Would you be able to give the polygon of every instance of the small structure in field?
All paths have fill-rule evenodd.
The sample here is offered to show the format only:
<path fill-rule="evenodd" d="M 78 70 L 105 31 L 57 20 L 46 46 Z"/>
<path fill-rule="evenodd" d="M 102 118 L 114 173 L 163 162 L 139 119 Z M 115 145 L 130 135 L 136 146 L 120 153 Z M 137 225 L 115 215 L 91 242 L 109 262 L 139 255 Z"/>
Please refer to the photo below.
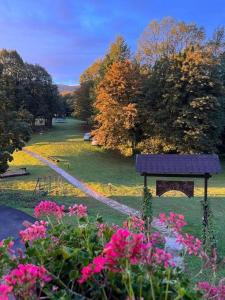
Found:
<path fill-rule="evenodd" d="M 5 173 L 1 174 L 0 173 L 0 178 L 7 178 L 21 176 L 25 176 L 30 174 L 27 170 L 26 168 L 9 168 Z"/>
<path fill-rule="evenodd" d="M 34 195 L 42 196 L 49 195 L 55 195 L 64 196 L 66 193 L 64 182 L 61 176 L 57 175 L 58 176 L 49 176 L 39 177 L 37 180 L 35 188 L 33 192 Z"/>
<path fill-rule="evenodd" d="M 205 243 L 206 232 L 209 230 L 210 222 L 209 220 L 210 216 L 210 209 L 208 199 L 208 181 L 213 175 L 221 172 L 221 167 L 218 155 L 212 154 L 145 154 L 136 155 L 136 169 L 139 174 L 144 177 L 144 187 L 147 187 L 147 177 L 161 177 L 202 178 L 204 181 L 204 199 L 202 203 L 203 211 L 203 243 Z M 172 190 L 177 190 L 182 192 L 190 198 L 194 195 L 194 181 L 168 180 L 156 180 L 156 195 L 160 196 L 166 192 Z"/>
<path fill-rule="evenodd" d="M 35 127 L 44 127 L 46 125 L 46 121 L 45 118 L 43 118 L 39 117 L 41 118 L 36 118 L 34 123 Z"/>

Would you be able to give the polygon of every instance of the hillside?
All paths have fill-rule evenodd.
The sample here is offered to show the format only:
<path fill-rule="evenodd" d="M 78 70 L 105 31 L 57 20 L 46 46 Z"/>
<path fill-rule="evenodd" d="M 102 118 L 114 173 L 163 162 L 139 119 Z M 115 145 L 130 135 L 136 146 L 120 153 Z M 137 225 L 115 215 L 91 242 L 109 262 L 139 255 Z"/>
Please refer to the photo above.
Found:
<path fill-rule="evenodd" d="M 80 85 L 71 85 L 57 84 L 58 89 L 60 94 L 63 94 L 70 93 L 76 90 L 79 86 Z"/>

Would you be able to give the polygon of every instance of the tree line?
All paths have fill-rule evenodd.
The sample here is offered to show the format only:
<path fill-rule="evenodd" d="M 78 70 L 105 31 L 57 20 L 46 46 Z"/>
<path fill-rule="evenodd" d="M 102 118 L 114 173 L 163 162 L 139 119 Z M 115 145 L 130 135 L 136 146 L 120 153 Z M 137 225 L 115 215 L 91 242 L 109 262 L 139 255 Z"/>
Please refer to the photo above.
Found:
<path fill-rule="evenodd" d="M 169 17 L 159 21 L 152 21 L 144 31 L 138 42 L 137 53 L 132 55 L 129 47 L 123 37 L 118 37 L 112 44 L 104 57 L 95 61 L 80 77 L 80 87 L 73 95 L 72 103 L 74 116 L 89 123 L 92 128 L 92 134 L 97 143 L 107 149 L 119 150 L 123 155 L 131 155 L 136 152 L 147 153 L 210 153 L 224 150 L 225 138 L 224 130 L 225 121 L 225 31 L 223 27 L 217 28 L 211 38 L 207 37 L 204 29 L 192 23 L 179 22 Z"/>
<path fill-rule="evenodd" d="M 48 127 L 52 126 L 52 117 L 60 110 L 62 106 L 60 98 L 58 94 L 57 86 L 53 84 L 51 77 L 45 69 L 39 65 L 35 64 L 35 65 L 26 63 L 16 51 L 1 50 L 0 53 L 0 173 L 4 172 L 8 167 L 8 163 L 12 158 L 12 153 L 16 150 L 21 149 L 29 139 L 31 132 L 34 127 L 36 118 L 44 118 Z"/>

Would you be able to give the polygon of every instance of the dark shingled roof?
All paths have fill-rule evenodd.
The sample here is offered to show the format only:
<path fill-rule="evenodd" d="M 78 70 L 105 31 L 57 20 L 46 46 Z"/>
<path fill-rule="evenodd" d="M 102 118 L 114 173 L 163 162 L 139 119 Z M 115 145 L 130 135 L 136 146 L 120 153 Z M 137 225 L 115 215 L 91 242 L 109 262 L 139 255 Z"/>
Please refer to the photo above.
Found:
<path fill-rule="evenodd" d="M 221 167 L 218 155 L 212 154 L 160 154 L 140 154 L 136 156 L 136 170 L 141 174 L 178 174 L 203 175 L 207 173 L 212 174 L 221 172 Z"/>

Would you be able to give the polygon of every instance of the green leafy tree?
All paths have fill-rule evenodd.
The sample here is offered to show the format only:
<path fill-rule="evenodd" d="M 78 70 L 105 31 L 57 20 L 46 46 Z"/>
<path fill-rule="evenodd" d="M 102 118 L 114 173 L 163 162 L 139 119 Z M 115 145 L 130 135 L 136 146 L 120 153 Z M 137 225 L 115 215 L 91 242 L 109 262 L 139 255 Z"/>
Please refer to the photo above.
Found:
<path fill-rule="evenodd" d="M 28 121 L 30 116 L 27 112 L 22 110 L 16 111 L 12 103 L 7 99 L 6 94 L 7 94 L 4 89 L 5 83 L 1 73 L 0 78 L 0 174 L 6 171 L 8 167 L 8 162 L 12 160 L 12 155 L 14 151 L 22 148 L 28 140 L 30 135 L 30 129 Z"/>
<path fill-rule="evenodd" d="M 146 137 L 139 146 L 143 152 L 170 152 L 192 153 L 211 152 L 216 150 L 224 122 L 224 89 L 222 85 L 216 69 L 216 62 L 212 57 L 210 53 L 199 47 L 192 47 L 175 56 L 170 58 L 163 58 L 158 61 L 153 68 L 149 82 L 149 90 L 146 96 L 145 108 L 143 114 L 144 125 L 144 130 Z"/>

